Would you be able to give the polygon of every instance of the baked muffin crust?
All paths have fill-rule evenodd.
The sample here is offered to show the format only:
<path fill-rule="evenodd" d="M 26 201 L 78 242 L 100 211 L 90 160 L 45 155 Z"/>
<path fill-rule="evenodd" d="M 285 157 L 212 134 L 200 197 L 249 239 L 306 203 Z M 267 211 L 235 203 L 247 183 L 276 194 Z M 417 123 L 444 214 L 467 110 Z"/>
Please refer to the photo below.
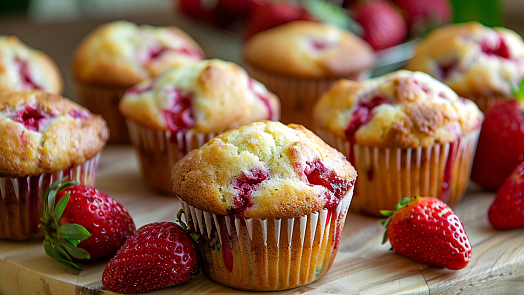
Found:
<path fill-rule="evenodd" d="M 442 81 L 449 86 L 459 95 L 464 97 L 482 95 L 511 96 L 510 83 L 519 84 L 521 79 L 524 75 L 524 43 L 521 37 L 513 31 L 505 28 L 488 28 L 476 22 L 450 25 L 435 30 L 417 45 L 415 55 L 406 66 L 408 70 L 425 72 Z"/>
<path fill-rule="evenodd" d="M 331 208 L 336 207 L 343 195 L 353 187 L 357 174 L 353 167 L 342 154 L 330 147 L 314 134 L 300 125 L 291 124 L 287 126 L 277 122 L 266 121 L 252 123 L 226 132 L 216 137 L 201 148 L 190 153 L 173 167 L 172 176 L 175 194 L 192 206 L 211 213 L 221 215 L 240 215 L 246 218 L 294 218 L 316 212 L 326 207 Z"/>
<path fill-rule="evenodd" d="M 66 169 L 74 165 L 80 164 L 91 158 L 101 151 L 109 136 L 105 121 L 99 115 L 94 115 L 82 107 L 60 96 L 51 94 L 36 90 L 26 90 L 17 92 L 0 92 L 0 139 L 2 143 L 0 147 L 0 177 L 20 177 L 52 172 Z"/>
<path fill-rule="evenodd" d="M 155 27 L 147 25 L 139 26 L 133 23 L 122 20 L 104 24 L 90 33 L 76 49 L 73 59 L 73 72 L 77 81 L 88 84 L 130 86 L 148 78 L 156 76 L 166 69 L 184 62 L 203 59 L 204 54 L 199 45 L 183 31 L 175 27 Z"/>
<path fill-rule="evenodd" d="M 57 66 L 51 58 L 46 54 L 38 50 L 31 48 L 23 43 L 15 36 L 5 36 L 0 35 L 0 92 L 23 90 L 36 89 L 59 95 L 63 89 L 63 83 L 61 75 Z"/>
<path fill-rule="evenodd" d="M 260 83 L 249 77 L 245 70 L 233 63 L 214 59 L 188 63 L 168 70 L 155 79 L 146 80 L 127 90 L 119 105 L 119 109 L 125 117 L 145 126 L 155 129 L 176 131 L 180 129 L 192 129 L 198 132 L 219 132 L 258 120 L 277 119 L 280 112 L 278 99 Z"/>
<path fill-rule="evenodd" d="M 469 100 L 458 97 L 450 88 L 424 73 L 402 70 L 384 76 L 360 82 L 345 80 L 340 80 L 334 83 L 329 90 L 321 98 L 314 108 L 314 116 L 315 122 L 321 129 L 326 129 L 340 137 L 346 138 L 353 143 L 376 147 L 415 148 L 450 142 L 479 128 L 484 117 L 476 105 Z"/>
<path fill-rule="evenodd" d="M 244 58 L 253 66 L 276 73 L 311 78 L 334 77 L 348 77 L 372 69 L 375 60 L 374 52 L 366 42 L 349 32 L 327 24 L 305 21 L 294 21 L 259 33 L 247 40 L 244 50 Z"/>

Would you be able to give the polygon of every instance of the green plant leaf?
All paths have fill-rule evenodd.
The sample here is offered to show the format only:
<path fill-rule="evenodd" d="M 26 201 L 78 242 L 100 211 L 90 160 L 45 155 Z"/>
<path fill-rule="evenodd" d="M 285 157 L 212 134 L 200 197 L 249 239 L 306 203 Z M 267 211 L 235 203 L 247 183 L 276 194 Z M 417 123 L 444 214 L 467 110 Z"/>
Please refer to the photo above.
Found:
<path fill-rule="evenodd" d="M 66 251 L 61 247 L 56 240 L 53 239 L 49 241 L 52 243 L 50 244 L 54 247 L 53 248 L 59 257 L 59 258 L 63 259 L 67 261 L 72 261 L 70 257 Z"/>
<path fill-rule="evenodd" d="M 54 210 L 54 219 L 58 221 L 61 217 L 65 209 L 70 197 L 70 194 L 68 193 L 58 201 L 56 206 Z"/>
<path fill-rule="evenodd" d="M 57 190 L 57 192 L 59 192 L 73 185 L 77 185 L 79 183 L 75 181 L 70 181 L 68 182 L 67 182 L 61 185 Z"/>
<path fill-rule="evenodd" d="M 64 240 L 65 240 L 71 244 L 71 245 L 76 247 L 80 242 L 79 240 L 74 239 L 64 238 Z"/>
<path fill-rule="evenodd" d="M 55 250 L 51 244 L 49 240 L 44 240 L 44 250 L 46 254 L 59 262 L 65 265 L 73 268 L 79 271 L 82 271 L 83 269 L 71 262 L 63 259 L 57 254 Z"/>
<path fill-rule="evenodd" d="M 83 249 L 81 248 L 75 247 L 69 244 L 66 240 L 62 239 L 60 245 L 64 248 L 67 253 L 75 258 L 80 259 L 89 259 L 90 257 L 89 253 Z"/>
<path fill-rule="evenodd" d="M 392 210 L 380 210 L 380 213 L 385 216 L 389 216 L 393 215 L 396 211 Z"/>
<path fill-rule="evenodd" d="M 56 194 L 56 190 L 55 189 L 51 189 L 53 190 L 50 190 L 48 199 L 47 206 L 48 207 L 47 212 L 48 212 L 52 215 L 54 215 L 55 198 Z"/>
<path fill-rule="evenodd" d="M 59 226 L 57 231 L 59 236 L 62 238 L 73 239 L 77 240 L 82 241 L 90 237 L 91 235 L 83 226 L 76 224 L 64 224 L 64 225 Z"/>
<path fill-rule="evenodd" d="M 383 238 L 381 244 L 385 244 L 388 240 L 387 230 L 385 230 L 383 236 Z"/>

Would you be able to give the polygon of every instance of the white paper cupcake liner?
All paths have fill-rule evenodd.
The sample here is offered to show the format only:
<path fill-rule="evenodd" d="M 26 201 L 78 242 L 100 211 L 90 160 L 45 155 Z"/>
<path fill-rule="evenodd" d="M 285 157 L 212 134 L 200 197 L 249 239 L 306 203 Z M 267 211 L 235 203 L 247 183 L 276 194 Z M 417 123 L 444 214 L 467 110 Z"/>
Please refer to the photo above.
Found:
<path fill-rule="evenodd" d="M 212 279 L 222 284 L 239 289 L 263 291 L 288 289 L 307 284 L 319 278 L 327 272 L 332 264 L 338 248 L 338 244 L 353 193 L 353 187 L 344 197 L 335 209 L 330 210 L 326 209 L 296 218 L 288 219 L 277 219 L 241 218 L 212 214 L 194 207 L 181 200 L 187 223 L 191 229 L 203 236 L 199 241 L 203 259 L 203 271 Z"/>
<path fill-rule="evenodd" d="M 169 194 L 173 194 L 171 176 L 171 170 L 174 165 L 189 152 L 200 147 L 215 137 L 217 133 L 199 133 L 191 130 L 187 131 L 181 131 L 173 134 L 169 131 L 158 130 L 145 127 L 130 120 L 126 119 L 131 141 L 138 153 L 141 161 L 142 173 L 147 183 L 153 188 Z"/>
<path fill-rule="evenodd" d="M 77 83 L 76 87 L 78 96 L 79 102 L 93 113 L 95 114 L 99 114 L 105 119 L 110 130 L 110 143 L 130 143 L 129 135 L 124 118 L 119 111 L 118 106 L 121 98 L 128 87 L 126 86 L 100 86 Z"/>
<path fill-rule="evenodd" d="M 343 153 L 356 169 L 359 175 L 355 185 L 355 195 L 352 202 L 351 210 L 381 217 L 380 210 L 392 210 L 401 198 L 407 197 L 411 198 L 415 195 L 437 197 L 452 206 L 459 202 L 463 196 L 468 186 L 472 164 L 480 131 L 480 128 L 452 143 L 438 144 L 426 147 L 399 149 L 401 148 L 376 148 L 353 144 L 346 139 L 317 128 L 316 132 L 325 142 Z"/>
<path fill-rule="evenodd" d="M 511 99 L 506 97 L 500 96 L 493 96 L 495 95 L 490 96 L 474 95 L 473 95 L 466 97 L 476 103 L 479 108 L 482 112 L 485 112 L 490 108 L 500 101 Z"/>
<path fill-rule="evenodd" d="M 316 102 L 325 91 L 329 89 L 330 85 L 335 81 L 342 77 L 312 78 L 307 78 L 271 73 L 248 65 L 247 70 L 251 76 L 265 85 L 269 90 L 277 95 L 280 99 L 282 112 L 280 121 L 286 124 L 293 123 L 298 123 L 303 125 L 310 129 L 314 128 L 311 120 L 313 107 Z M 345 77 L 354 80 L 361 80 L 369 77 L 371 72 L 364 72 L 353 77 Z"/>
<path fill-rule="evenodd" d="M 95 186 L 96 175 L 101 153 L 98 154 L 80 165 L 73 166 L 67 169 L 56 172 L 16 178 L 0 177 L 0 239 L 20 240 L 24 240 L 43 237 L 43 232 L 39 227 L 41 217 L 43 213 L 43 202 L 45 190 L 54 182 L 68 175 L 70 180 L 74 180 L 81 184 L 91 186 Z"/>

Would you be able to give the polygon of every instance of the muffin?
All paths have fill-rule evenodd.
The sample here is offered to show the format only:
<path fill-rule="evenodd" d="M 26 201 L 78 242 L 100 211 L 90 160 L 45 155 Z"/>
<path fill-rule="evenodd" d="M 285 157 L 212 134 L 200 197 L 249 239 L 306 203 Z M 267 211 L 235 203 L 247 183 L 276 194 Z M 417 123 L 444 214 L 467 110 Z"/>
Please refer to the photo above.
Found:
<path fill-rule="evenodd" d="M 169 194 L 173 194 L 170 178 L 170 172 L 174 164 L 191 150 L 198 148 L 218 134 L 232 128 L 259 120 L 278 120 L 280 112 L 278 99 L 261 84 L 248 76 L 245 70 L 233 63 L 215 59 L 188 63 L 176 68 L 169 69 L 157 78 L 145 81 L 127 90 L 120 104 L 120 110 L 127 122 L 132 142 L 140 157 L 143 175 L 147 183 L 153 188 Z"/>
<path fill-rule="evenodd" d="M 333 81 L 342 78 L 360 80 L 369 76 L 375 62 L 374 51 L 366 42 L 349 32 L 327 24 L 304 21 L 295 21 L 257 34 L 247 40 L 244 50 L 244 56 L 248 66 L 248 72 L 256 79 L 260 81 L 280 98 L 282 106 L 282 123 L 299 123 L 312 128 L 311 111 L 314 103 Z"/>
<path fill-rule="evenodd" d="M 436 29 L 417 45 L 414 56 L 405 67 L 409 70 L 426 72 L 446 84 L 455 91 L 458 95 L 473 100 L 483 112 L 498 100 L 503 99 L 513 98 L 510 84 L 518 85 L 524 75 L 524 44 L 522 38 L 514 32 L 505 28 L 489 28 L 475 22 L 456 24 Z"/>
<path fill-rule="evenodd" d="M 43 231 L 38 227 L 43 210 L 43 193 L 54 182 L 65 177 L 85 185 L 94 186 L 96 173 L 101 152 L 108 138 L 108 130 L 105 122 L 100 116 L 94 115 L 82 107 L 62 97 L 37 90 L 26 90 L 17 92 L 0 92 L 0 168 L 0 239 L 20 240 L 43 237 Z"/>
<path fill-rule="evenodd" d="M 185 62 L 203 59 L 203 52 L 193 39 L 176 27 L 154 27 L 147 25 L 139 26 L 133 23 L 125 21 L 116 21 L 98 27 L 85 38 L 75 51 L 72 63 L 72 68 L 77 87 L 80 102 L 94 113 L 101 114 L 108 123 L 111 133 L 111 142 L 120 143 L 129 143 L 129 135 L 123 118 L 118 111 L 118 104 L 125 90 L 141 81 L 156 76 L 168 68 L 179 65 Z"/>
<path fill-rule="evenodd" d="M 49 56 L 24 44 L 16 36 L 4 36 L 0 35 L 0 92 L 36 89 L 55 94 L 61 94 L 63 87 L 62 77 L 57 66 Z"/>
<path fill-rule="evenodd" d="M 314 134 L 300 125 L 291 124 L 286 126 L 278 122 L 265 121 L 252 123 L 221 134 L 200 148 L 189 153 L 173 167 L 172 175 L 174 192 L 181 200 L 189 228 L 200 234 L 199 245 L 202 256 L 201 270 L 212 279 L 222 284 L 235 288 L 256 291 L 281 290 L 308 284 L 324 275 L 330 268 L 335 257 L 357 174 L 355 170 L 342 154 L 327 145 Z"/>
<path fill-rule="evenodd" d="M 315 106 L 314 113 L 317 134 L 329 144 L 345 154 L 361 176 L 357 182 L 352 210 L 367 214 L 380 216 L 380 210 L 393 210 L 401 198 L 422 195 L 436 197 L 452 206 L 460 200 L 467 187 L 473 158 L 483 117 L 477 106 L 469 100 L 460 98 L 448 87 L 424 73 L 402 70 L 387 75 L 362 82 L 340 80 L 334 83 Z"/>

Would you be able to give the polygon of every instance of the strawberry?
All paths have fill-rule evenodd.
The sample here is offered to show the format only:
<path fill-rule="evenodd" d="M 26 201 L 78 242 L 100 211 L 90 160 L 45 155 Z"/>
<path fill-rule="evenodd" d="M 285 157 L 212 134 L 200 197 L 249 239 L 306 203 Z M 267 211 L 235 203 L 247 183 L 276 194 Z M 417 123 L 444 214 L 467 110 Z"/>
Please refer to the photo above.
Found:
<path fill-rule="evenodd" d="M 65 178 L 54 183 L 46 190 L 44 200 L 44 211 L 41 226 L 45 233 L 44 247 L 46 254 L 64 264 L 79 270 L 83 270 L 72 261 L 90 261 L 108 257 L 114 255 L 127 238 L 135 231 L 134 222 L 124 207 L 107 195 L 91 187 L 79 185 L 75 182 L 67 182 L 58 187 L 59 183 L 64 182 Z"/>
<path fill-rule="evenodd" d="M 278 2 L 269 2 L 254 6 L 250 17 L 246 26 L 245 37 L 246 39 L 259 32 L 296 20 L 315 20 L 313 16 L 303 7 L 300 4 L 292 2 L 276 1 Z"/>
<path fill-rule="evenodd" d="M 505 181 L 500 188 L 494 201 L 488 211 L 488 218 L 493 227 L 497 229 L 506 229 L 524 227 L 524 162 L 522 162 Z"/>
<path fill-rule="evenodd" d="M 396 206 L 396 211 L 384 210 L 380 212 L 389 217 L 380 223 L 387 227 L 382 244 L 389 240 L 393 250 L 402 255 L 410 258 L 418 262 L 439 266 L 454 270 L 465 268 L 471 259 L 471 245 L 461 222 L 457 215 L 451 210 L 449 206 L 439 199 L 430 197 L 420 197 L 416 196 L 412 199 L 404 198 Z"/>
<path fill-rule="evenodd" d="M 175 285 L 179 285 L 189 281 L 197 270 L 198 262 L 197 251 L 192 241 L 193 237 L 187 233 L 187 227 L 171 222 L 158 222 L 145 225 L 137 230 L 135 234 L 128 239 L 109 263 L 104 270 L 102 277 L 103 284 L 108 290 L 119 293 L 145 292 Z"/>
<path fill-rule="evenodd" d="M 394 2 L 402 11 L 404 15 L 411 35 L 421 35 L 431 29 L 450 23 L 451 19 L 451 6 L 448 0 L 394 0 Z"/>
<path fill-rule="evenodd" d="M 406 36 L 407 32 L 406 24 L 400 12 L 392 6 L 389 2 L 377 0 L 357 4 L 353 10 L 353 19 L 360 24 L 364 32 L 362 38 L 368 42 L 375 51 L 381 50 L 398 44 L 402 42 Z"/>
<path fill-rule="evenodd" d="M 497 190 L 512 172 L 524 159 L 524 105 L 520 102 L 516 100 L 507 100 L 498 103 L 486 111 L 472 168 L 471 179 L 485 189 L 490 190 Z"/>
<path fill-rule="evenodd" d="M 179 0 L 174 2 L 177 4 L 176 9 L 183 13 L 185 15 L 194 19 L 206 21 L 219 27 L 226 28 L 230 26 L 234 20 L 221 9 L 217 0 Z"/>

